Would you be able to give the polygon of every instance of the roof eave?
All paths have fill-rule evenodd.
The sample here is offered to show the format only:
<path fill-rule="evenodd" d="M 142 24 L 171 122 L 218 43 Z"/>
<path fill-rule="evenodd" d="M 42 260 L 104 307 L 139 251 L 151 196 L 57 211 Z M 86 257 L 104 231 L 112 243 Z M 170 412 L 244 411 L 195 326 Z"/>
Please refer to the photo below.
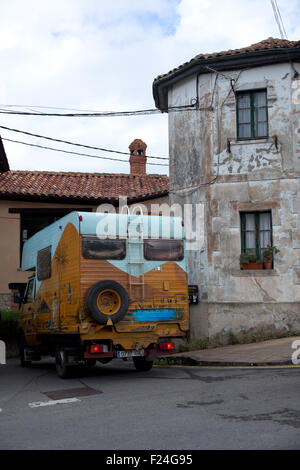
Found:
<path fill-rule="evenodd" d="M 115 206 L 119 205 L 119 198 L 111 198 L 107 197 L 97 198 L 83 198 L 59 196 L 32 195 L 20 194 L 10 194 L 0 194 L 0 200 L 22 201 L 35 202 L 54 203 L 76 205 L 90 205 L 111 204 Z M 128 203 L 130 204 L 160 198 L 168 195 L 170 190 L 161 190 L 160 192 L 151 194 L 150 193 L 144 196 L 137 196 L 127 197 Z"/>
<path fill-rule="evenodd" d="M 217 71 L 221 71 L 241 69 L 251 67 L 266 65 L 291 61 L 300 61 L 300 47 L 296 47 L 292 49 L 287 48 L 262 50 L 252 52 L 240 53 L 232 55 L 215 57 L 205 59 L 201 58 L 197 59 L 193 59 L 187 64 L 172 72 L 167 75 L 153 81 L 153 95 L 156 107 L 162 111 L 167 113 L 168 105 L 168 88 L 172 85 L 195 74 L 206 74 L 212 72 L 205 67 L 210 65 Z"/>

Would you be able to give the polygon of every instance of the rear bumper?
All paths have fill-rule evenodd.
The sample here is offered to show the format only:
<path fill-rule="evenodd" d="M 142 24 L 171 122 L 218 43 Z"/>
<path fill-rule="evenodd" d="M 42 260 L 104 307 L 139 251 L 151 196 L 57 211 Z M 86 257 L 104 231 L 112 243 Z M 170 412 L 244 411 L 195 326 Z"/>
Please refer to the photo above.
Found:
<path fill-rule="evenodd" d="M 89 350 L 89 346 L 87 346 L 84 353 L 84 359 L 97 359 L 110 358 L 112 359 L 118 357 L 118 350 L 114 350 L 109 352 L 103 352 L 91 353 Z M 142 356 L 140 355 L 136 357 L 145 357 L 150 360 L 154 359 L 155 357 L 160 356 L 175 354 L 176 350 L 175 349 L 167 350 L 160 350 L 157 345 L 157 347 L 156 348 L 146 349 L 144 351 L 144 355 Z M 124 350 L 129 352 L 135 350 Z M 129 355 L 128 357 L 133 357 Z"/>

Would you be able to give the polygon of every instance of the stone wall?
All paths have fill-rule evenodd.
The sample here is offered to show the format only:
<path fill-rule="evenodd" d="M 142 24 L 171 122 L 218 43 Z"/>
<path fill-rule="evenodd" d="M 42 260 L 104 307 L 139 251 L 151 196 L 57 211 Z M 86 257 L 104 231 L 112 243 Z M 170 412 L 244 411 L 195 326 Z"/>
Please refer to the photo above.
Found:
<path fill-rule="evenodd" d="M 0 311 L 10 311 L 12 308 L 12 295 L 10 294 L 0 294 Z"/>

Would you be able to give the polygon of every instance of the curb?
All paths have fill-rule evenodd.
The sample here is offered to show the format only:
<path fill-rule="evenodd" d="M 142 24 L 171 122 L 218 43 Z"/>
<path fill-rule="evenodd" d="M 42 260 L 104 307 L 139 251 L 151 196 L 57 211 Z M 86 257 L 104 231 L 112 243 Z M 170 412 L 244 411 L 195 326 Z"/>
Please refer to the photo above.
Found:
<path fill-rule="evenodd" d="M 201 366 L 222 367 L 246 367 L 278 366 L 287 366 L 293 365 L 292 360 L 278 361 L 264 361 L 252 362 L 232 361 L 203 361 L 194 359 L 190 357 L 177 356 L 169 357 L 157 357 L 157 361 L 167 362 L 167 365 L 197 366 Z"/>

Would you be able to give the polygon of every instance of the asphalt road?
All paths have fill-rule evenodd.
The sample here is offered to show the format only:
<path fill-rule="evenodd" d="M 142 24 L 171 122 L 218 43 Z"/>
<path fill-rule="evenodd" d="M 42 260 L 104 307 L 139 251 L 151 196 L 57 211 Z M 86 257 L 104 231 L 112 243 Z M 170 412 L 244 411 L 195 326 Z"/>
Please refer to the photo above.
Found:
<path fill-rule="evenodd" d="M 20 367 L 17 360 L 10 360 L 7 365 L 0 365 L 0 449 L 56 449 L 153 450 L 240 449 L 300 449 L 300 368 L 260 369 L 211 369 L 191 367 L 155 367 L 149 372 L 136 372 L 131 362 L 116 360 L 110 363 L 79 371 L 74 378 L 66 380 L 59 379 L 56 375 L 53 361 L 49 359 L 24 370 Z M 57 397 L 70 397 L 67 401 L 53 404 Z M 85 386 L 91 395 L 79 396 Z M 65 393 L 50 394 L 52 400 L 45 394 L 52 391 Z"/>

